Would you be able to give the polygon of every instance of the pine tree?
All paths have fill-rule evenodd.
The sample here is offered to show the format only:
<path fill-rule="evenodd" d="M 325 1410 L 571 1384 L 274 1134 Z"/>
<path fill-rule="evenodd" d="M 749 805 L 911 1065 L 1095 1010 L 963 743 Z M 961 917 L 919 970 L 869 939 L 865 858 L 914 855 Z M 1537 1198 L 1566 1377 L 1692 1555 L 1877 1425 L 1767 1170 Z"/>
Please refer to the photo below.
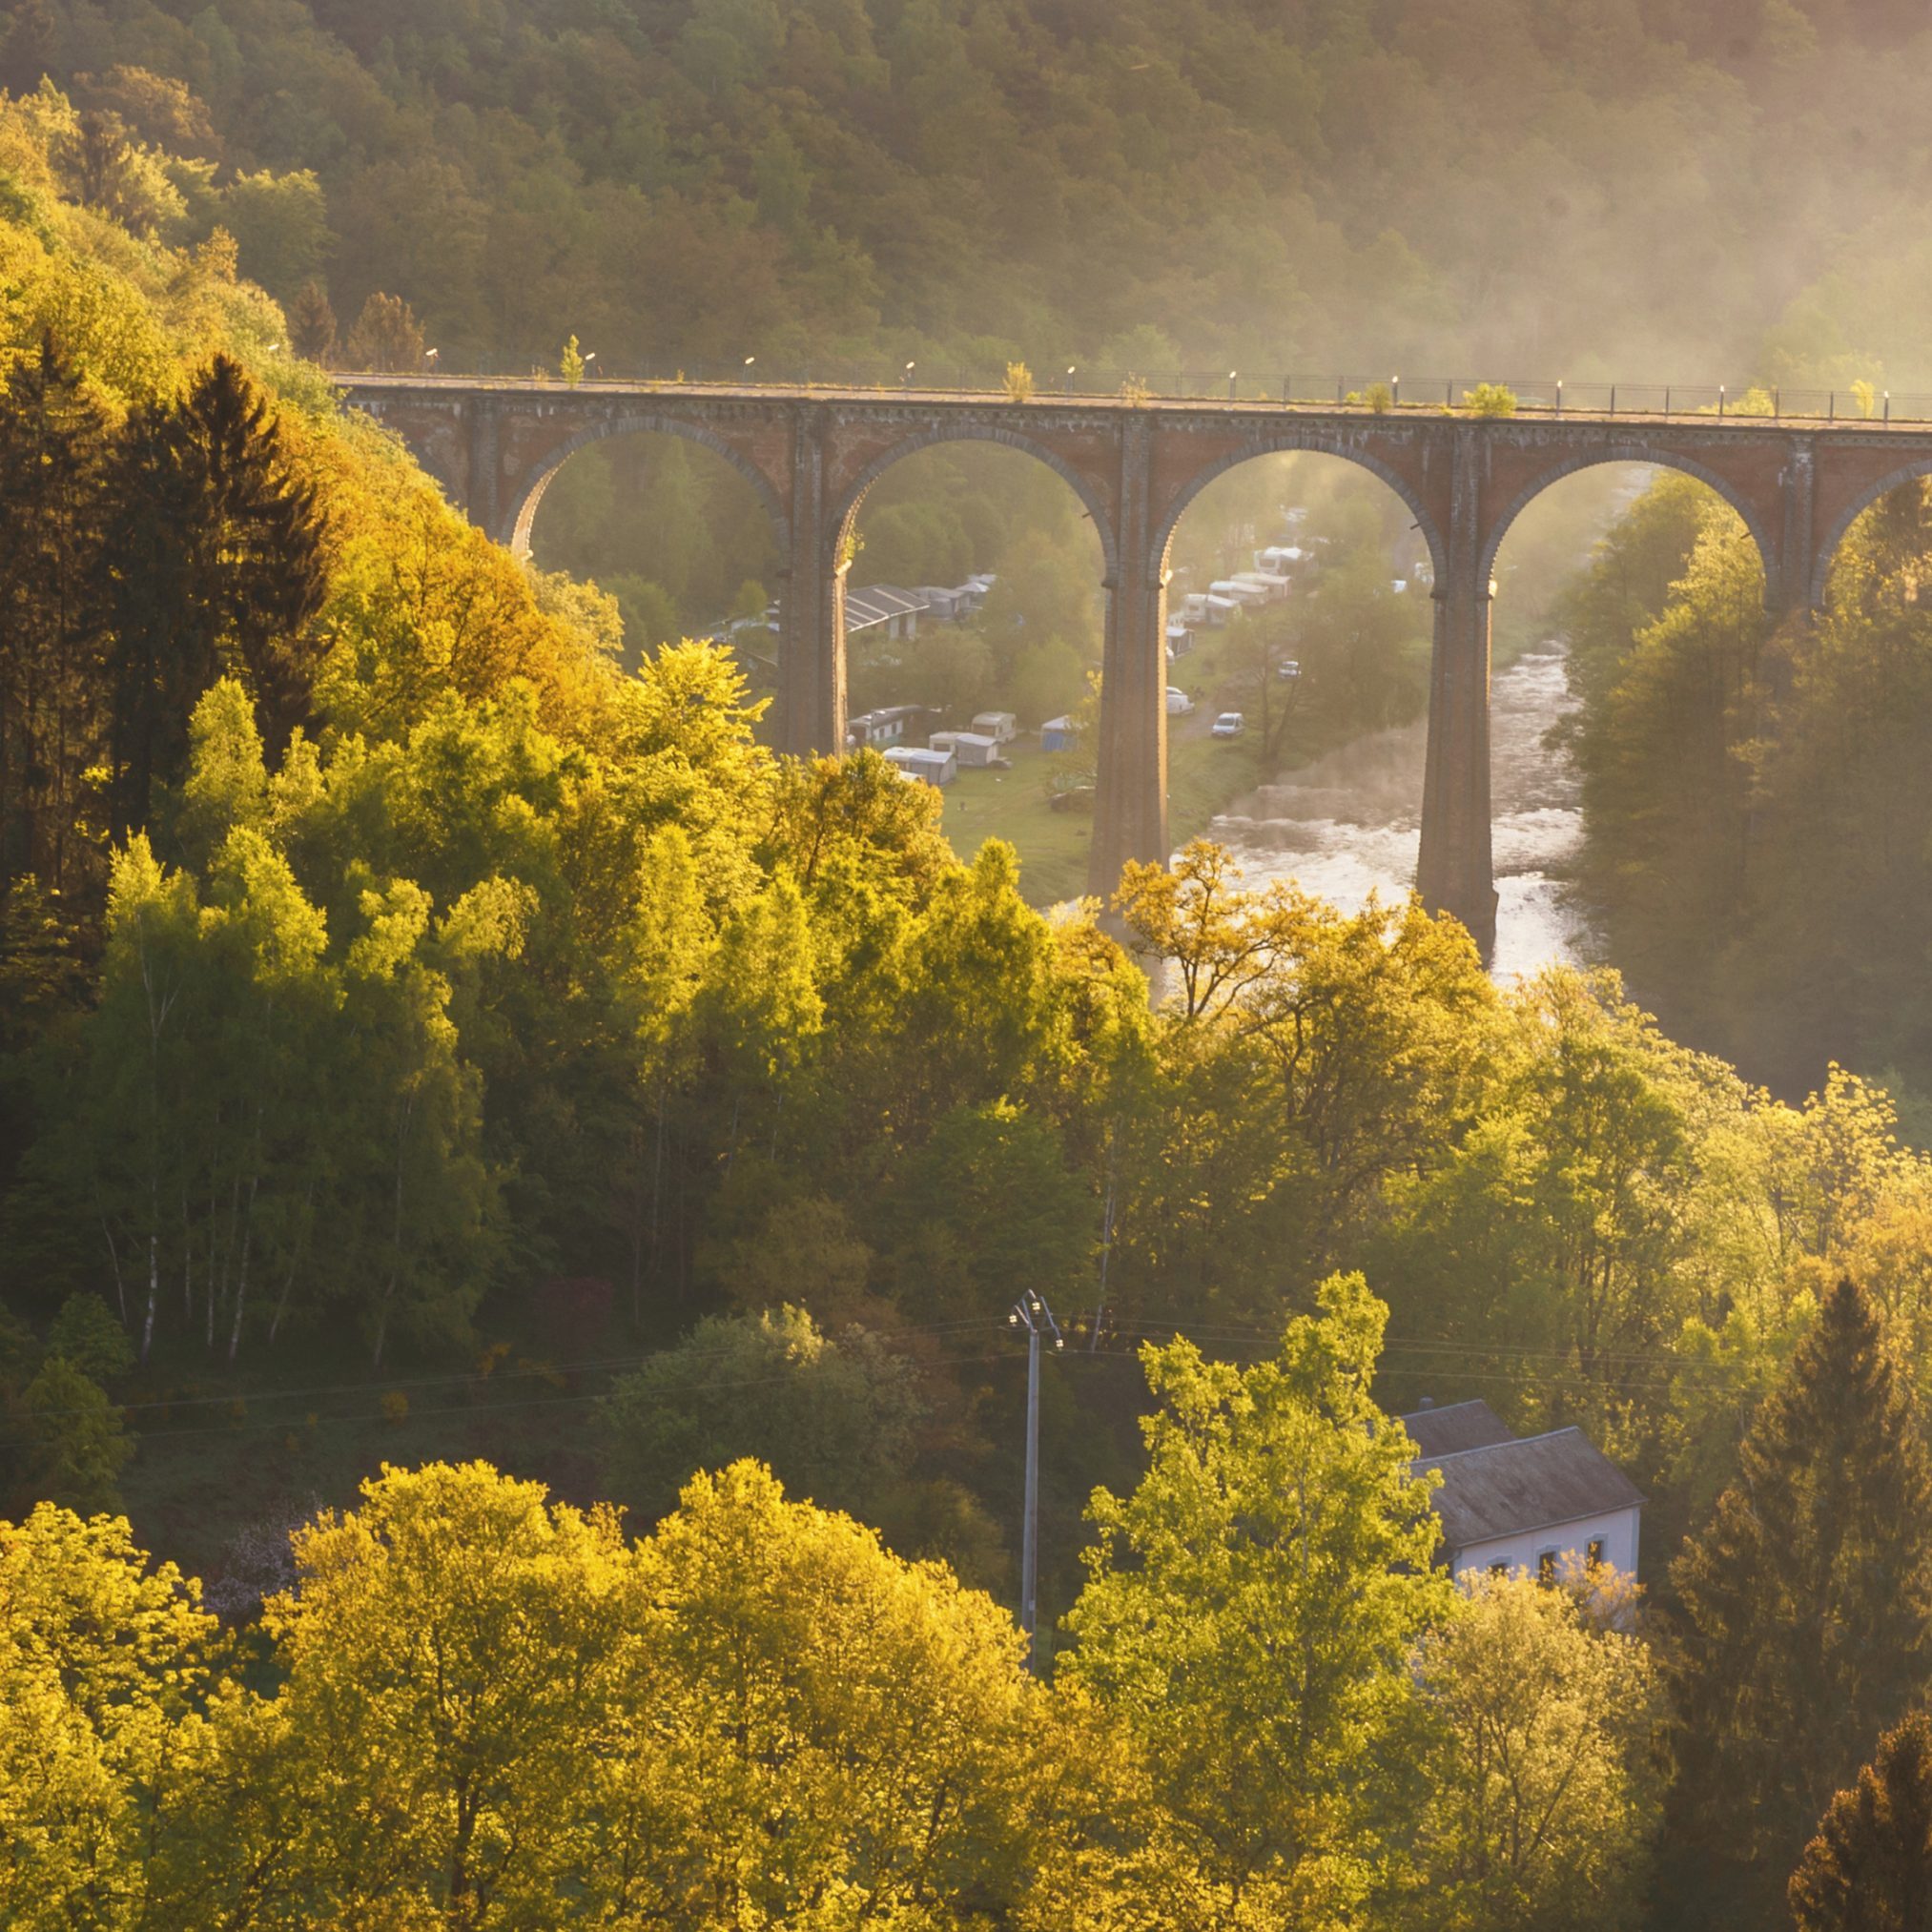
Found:
<path fill-rule="evenodd" d="M 326 364 L 335 352 L 338 340 L 338 320 L 325 292 L 319 282 L 311 280 L 303 284 L 289 306 L 287 313 L 291 347 L 295 354 L 310 361 Z"/>
<path fill-rule="evenodd" d="M 1910 1706 L 1923 1682 L 1932 1623 L 1932 1474 L 1881 1332 L 1877 1308 L 1846 1279 L 1835 1287 L 1795 1355 L 1785 1382 L 1765 1403 L 1741 1449 L 1739 1477 L 1672 1569 L 1687 1620 L 1674 1672 L 1678 1769 L 1668 1826 L 1685 1885 L 1699 1866 L 1716 1887 L 1700 1922 L 1756 1927 L 1778 1922 L 1780 1887 L 1826 1800 L 1850 1779 L 1872 1737 Z"/>
<path fill-rule="evenodd" d="M 269 401 L 231 358 L 216 355 L 178 406 L 151 406 L 131 421 L 111 542 L 115 632 L 111 678 L 115 820 L 121 831 L 145 825 L 155 786 L 178 779 L 188 751 L 190 717 L 202 693 L 225 671 L 241 678 L 253 696 L 263 738 L 277 750 L 307 714 L 315 641 L 306 632 L 325 588 L 322 519 L 314 488 L 291 477 Z"/>
<path fill-rule="evenodd" d="M 1903 1932 L 1932 1924 L 1932 1719 L 1919 1712 L 1881 1737 L 1874 1761 L 1860 1770 L 1855 1787 L 1837 1793 L 1791 1881 L 1788 1897 L 1798 1932 Z"/>
<path fill-rule="evenodd" d="M 106 610 L 101 593 L 100 543 L 110 448 L 106 424 L 50 335 L 36 355 L 21 360 L 0 396 L 0 886 L 31 871 L 56 893 L 70 883 L 83 772 L 98 752 Z"/>

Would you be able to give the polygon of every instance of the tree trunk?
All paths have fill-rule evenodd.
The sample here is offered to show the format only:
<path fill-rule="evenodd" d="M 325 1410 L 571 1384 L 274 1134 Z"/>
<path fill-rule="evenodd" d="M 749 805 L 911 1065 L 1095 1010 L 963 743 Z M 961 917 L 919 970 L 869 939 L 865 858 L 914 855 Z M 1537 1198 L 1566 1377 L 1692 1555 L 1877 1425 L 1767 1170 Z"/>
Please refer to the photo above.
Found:
<path fill-rule="evenodd" d="M 227 1354 L 228 1361 L 232 1366 L 236 1360 L 244 1315 L 252 1236 L 253 1218 L 259 1177 L 251 1177 L 248 1207 L 244 1222 L 236 1297 Z"/>
<path fill-rule="evenodd" d="M 126 1327 L 129 1320 L 124 1279 L 118 1257 L 117 1247 L 106 1216 L 101 1216 L 101 1227 L 109 1252 L 116 1291 L 116 1297 L 122 1326 Z"/>
<path fill-rule="evenodd" d="M 276 1343 L 280 1326 L 285 1314 L 301 1256 L 304 1250 L 312 1219 L 315 1183 L 312 1177 L 304 1193 L 302 1219 L 292 1246 L 288 1269 L 271 1324 L 269 1341 L 271 1347 Z"/>

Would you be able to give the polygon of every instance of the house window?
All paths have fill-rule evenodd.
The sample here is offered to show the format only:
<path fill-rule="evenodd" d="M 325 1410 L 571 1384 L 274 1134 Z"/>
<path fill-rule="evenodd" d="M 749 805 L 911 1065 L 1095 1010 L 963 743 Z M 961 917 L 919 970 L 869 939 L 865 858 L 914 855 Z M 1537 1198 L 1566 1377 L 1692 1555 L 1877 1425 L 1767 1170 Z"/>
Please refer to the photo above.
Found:
<path fill-rule="evenodd" d="M 1507 1577 L 1510 1572 L 1510 1569 L 1507 1561 L 1495 1561 L 1489 1566 L 1489 1574 L 1493 1577 Z"/>
<path fill-rule="evenodd" d="M 1595 1570 L 1603 1566 L 1607 1559 L 1606 1538 L 1600 1536 L 1591 1538 L 1588 1544 L 1586 1560 L 1589 1569 Z"/>
<path fill-rule="evenodd" d="M 1544 1587 L 1553 1587 L 1557 1579 L 1557 1552 L 1552 1549 L 1539 1553 L 1537 1560 L 1537 1580 Z"/>

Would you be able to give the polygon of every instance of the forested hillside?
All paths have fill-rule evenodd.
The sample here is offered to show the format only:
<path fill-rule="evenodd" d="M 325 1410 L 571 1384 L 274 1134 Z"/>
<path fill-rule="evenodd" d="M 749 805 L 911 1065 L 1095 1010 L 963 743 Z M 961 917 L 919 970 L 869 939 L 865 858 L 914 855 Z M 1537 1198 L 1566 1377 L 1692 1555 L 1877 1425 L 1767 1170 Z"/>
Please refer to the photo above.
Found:
<path fill-rule="evenodd" d="M 1923 484 L 1900 489 L 1858 522 L 1834 573 L 1828 608 L 1817 618 L 1774 627 L 1762 612 L 1762 571 L 1743 525 L 1708 492 L 1681 478 L 1656 486 L 1606 541 L 1564 607 L 1584 708 L 1575 727 L 1590 827 L 1585 874 L 1619 961 L 1677 1035 L 1724 1053 L 1789 1089 L 1813 1077 L 1821 1050 L 1887 1077 L 1896 1089 L 1932 1094 L 1932 1013 L 1924 971 L 1932 944 L 1932 616 L 1921 599 L 1932 537 Z"/>
<path fill-rule="evenodd" d="M 240 241 L 243 269 L 285 301 L 318 278 L 345 334 L 374 290 L 412 303 L 444 364 L 549 362 L 570 331 L 614 370 L 627 361 L 972 355 L 1155 368 L 1189 364 L 1671 380 L 1932 380 L 1916 317 L 1926 309 L 1932 248 L 1917 236 L 1926 135 L 1922 10 L 1904 0 L 1297 0 L 1261 7 L 1218 0 L 534 0 L 509 8 L 463 0 L 13 0 L 0 79 L 18 93 L 49 72 L 82 102 L 214 170 L 186 183 L 185 239 L 222 222 Z M 125 69 L 187 84 L 194 103 L 164 95 Z"/>
<path fill-rule="evenodd" d="M 1781 1100 L 1657 1027 L 1609 972 L 1493 984 L 1463 930 L 1408 903 L 1344 914 L 1286 885 L 1254 887 L 1206 840 L 1127 876 L 1116 908 L 1030 909 L 1008 844 L 956 856 L 929 793 L 876 758 L 779 759 L 737 661 L 703 642 L 625 651 L 615 599 L 491 546 L 298 350 L 375 289 L 419 304 L 446 355 L 550 356 L 591 301 L 646 354 L 762 318 L 762 342 L 1027 347 L 1037 327 L 1338 351 L 1371 309 L 1396 347 L 1589 350 L 1639 274 L 1649 320 L 1602 339 L 1649 356 L 1688 338 L 1771 367 L 1904 371 L 1911 252 L 1868 257 L 1799 174 L 1898 210 L 1914 120 L 1904 20 L 1876 10 L 1490 10 L 1150 13 L 765 11 L 468 16 L 211 5 L 189 16 L 18 1 L 0 55 L 0 1919 L 27 1927 L 905 1927 L 907 1932 L 1554 1932 L 1777 1925 L 1824 1932 L 1901 1868 L 1884 1836 L 1918 1798 L 1932 1600 L 1932 1166 L 1881 1085 L 1832 1066 Z M 1597 892 L 1698 1038 L 1743 1039 L 1795 985 L 1872 1070 L 1922 1064 L 1923 776 L 1911 717 L 1926 533 L 1916 489 L 1856 531 L 1824 623 L 1767 638 L 1742 543 L 1692 494 L 1666 484 L 1614 533 L 1571 601 Z M 1643 1588 L 1602 1566 L 1448 1582 L 1404 1410 L 1478 1394 L 1523 1433 L 1578 1424 L 1644 1492 Z M 870 539 L 901 559 L 1002 514 L 1009 646 L 1062 594 L 1047 557 L 1087 537 L 966 467 L 953 514 L 886 496 Z M 1052 1304 L 1068 1344 L 1043 1365 L 1038 1672 L 1015 1631 L 1023 1370 L 1013 1303 Z M 1417 661 L 1407 619 L 1351 683 L 1354 724 L 1400 716 Z M 1386 528 L 1364 511 L 1360 567 L 1355 606 L 1388 620 Z"/>

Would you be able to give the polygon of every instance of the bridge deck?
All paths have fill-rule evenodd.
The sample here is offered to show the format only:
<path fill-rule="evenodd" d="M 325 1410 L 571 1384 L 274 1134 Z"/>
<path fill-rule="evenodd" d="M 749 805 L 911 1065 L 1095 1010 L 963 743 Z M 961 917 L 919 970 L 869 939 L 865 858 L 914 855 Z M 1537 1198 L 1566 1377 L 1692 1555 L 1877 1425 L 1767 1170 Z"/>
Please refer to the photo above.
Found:
<path fill-rule="evenodd" d="M 1649 426 L 1718 426 L 1746 435 L 1806 428 L 1877 436 L 1924 430 L 1932 420 L 1893 413 L 1888 419 L 1781 410 L 1777 415 L 1718 413 L 1715 407 L 1614 410 L 1554 406 L 1521 400 L 1511 416 L 1486 415 L 1439 403 L 1407 402 L 1377 409 L 1371 404 L 1237 397 L 1127 397 L 1118 394 L 1040 389 L 1023 401 L 1011 401 L 1002 391 L 883 385 L 862 387 L 783 383 L 711 383 L 587 378 L 575 385 L 561 379 L 333 372 L 331 380 L 341 389 L 420 396 L 489 394 L 572 399 L 720 401 L 981 408 L 996 406 L 1016 410 L 1070 409 L 1175 417 L 1231 416 L 1396 423 L 1460 421 L 1501 425 L 1523 421 L 1639 429 Z"/>

